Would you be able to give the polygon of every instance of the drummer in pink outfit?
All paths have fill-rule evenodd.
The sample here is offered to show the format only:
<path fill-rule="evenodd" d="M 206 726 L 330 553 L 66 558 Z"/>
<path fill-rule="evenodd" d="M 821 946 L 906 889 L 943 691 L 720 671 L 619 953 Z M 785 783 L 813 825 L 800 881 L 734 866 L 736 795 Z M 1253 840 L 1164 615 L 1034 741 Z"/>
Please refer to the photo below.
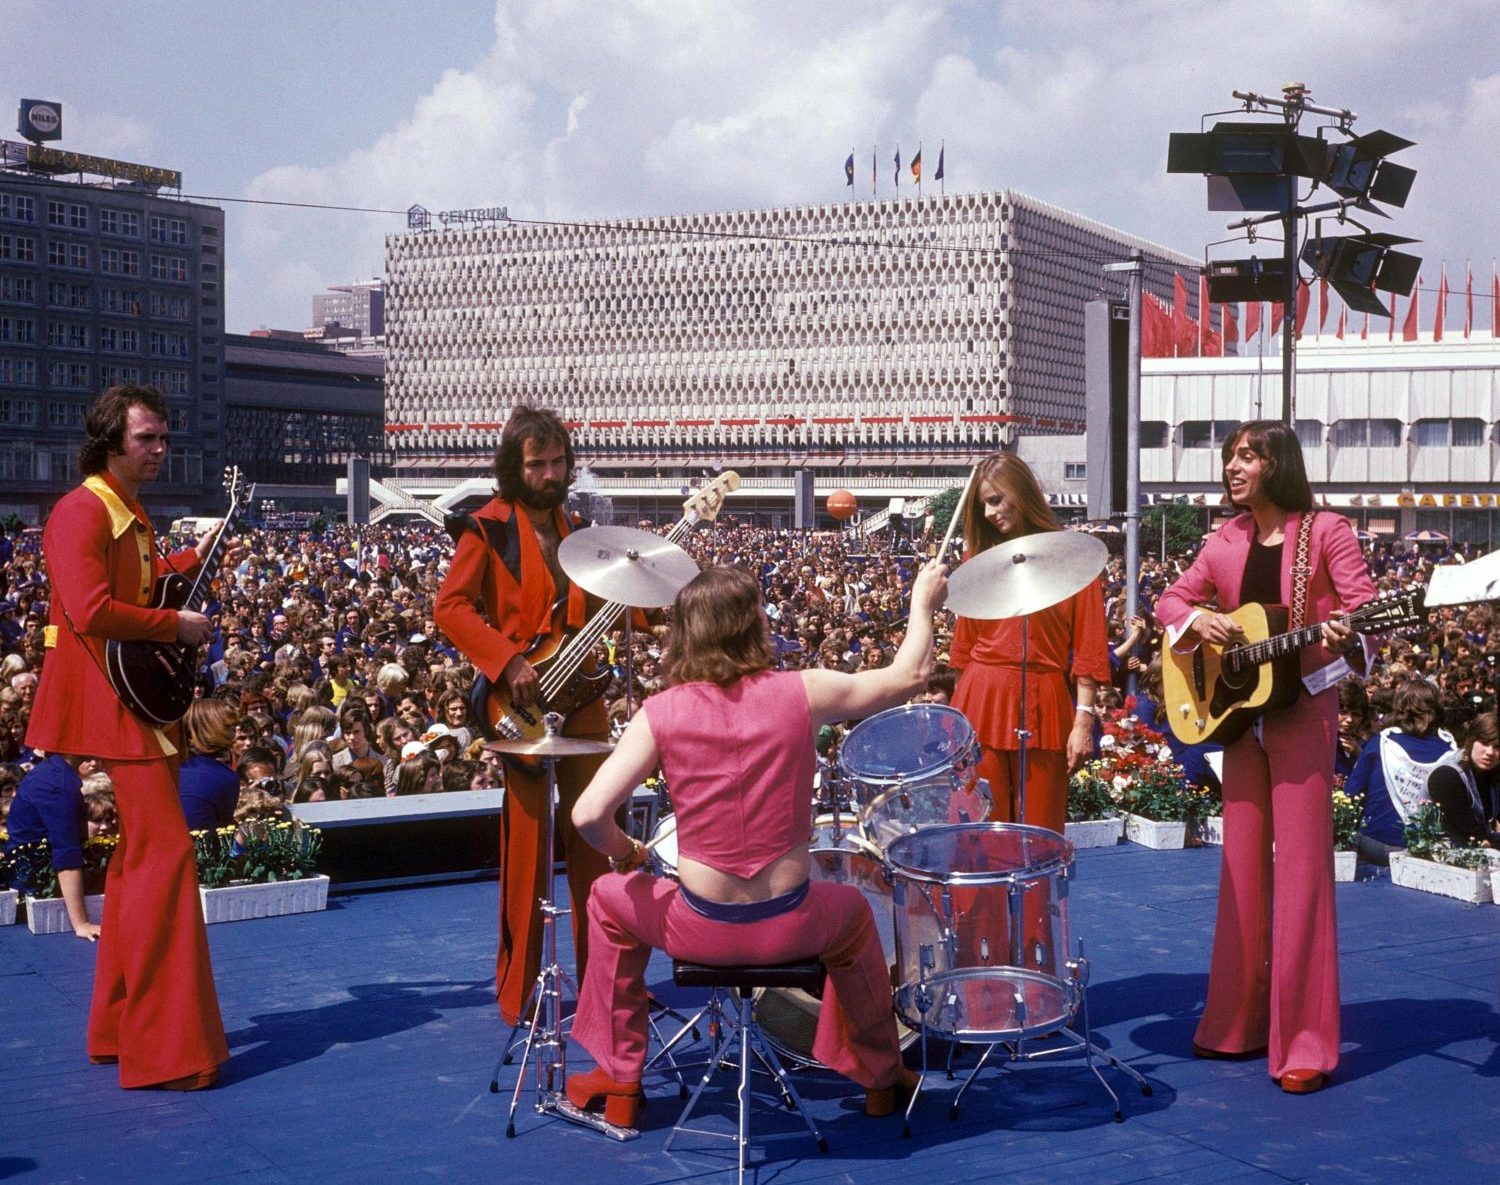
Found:
<path fill-rule="evenodd" d="M 933 562 L 914 581 L 908 632 L 891 666 L 850 674 L 825 670 L 774 672 L 768 624 L 755 577 L 736 567 L 711 567 L 686 586 L 676 600 L 664 667 L 668 688 L 647 700 L 574 808 L 573 819 L 583 837 L 614 862 L 618 870 L 597 880 L 588 904 L 589 955 L 572 1034 L 595 1059 L 597 1069 L 568 1078 L 568 1097 L 578 1108 L 603 1108 L 607 1122 L 624 1127 L 634 1122 L 647 1043 L 648 1007 L 644 975 L 652 947 L 707 964 L 776 964 L 818 957 L 829 973 L 812 1052 L 817 1059 L 866 1087 L 866 1114 L 889 1115 L 917 1077 L 902 1065 L 893 1011 L 889 968 L 867 900 L 854 885 L 809 882 L 815 731 L 823 723 L 861 717 L 903 702 L 924 688 L 931 669 L 932 619 L 947 590 L 942 566 Z M 643 849 L 615 823 L 617 809 L 659 765 L 671 787 L 678 826 L 678 882 L 637 873 Z"/>
<path fill-rule="evenodd" d="M 1346 623 L 1327 619 L 1366 603 L 1376 594 L 1365 561 L 1347 519 L 1316 513 L 1311 530 L 1305 624 L 1323 623 L 1320 642 L 1301 651 L 1302 689 L 1294 705 L 1262 716 L 1257 724 L 1224 750 L 1225 843 L 1207 1002 L 1194 1042 L 1195 1055 L 1213 1058 L 1268 1058 L 1270 1076 L 1289 1094 L 1320 1090 L 1338 1063 L 1340 1038 L 1338 964 L 1332 851 L 1331 787 L 1337 738 L 1338 682 L 1351 668 L 1342 657 L 1357 641 Z M 1312 493 L 1294 430 L 1277 420 L 1244 424 L 1223 449 L 1223 481 L 1232 504 L 1245 511 L 1210 536 L 1188 571 L 1163 594 L 1155 609 L 1175 650 L 1192 650 L 1202 641 L 1221 646 L 1243 637 L 1243 628 L 1227 613 L 1250 601 L 1291 605 L 1298 533 L 1304 516 L 1314 512 Z"/>

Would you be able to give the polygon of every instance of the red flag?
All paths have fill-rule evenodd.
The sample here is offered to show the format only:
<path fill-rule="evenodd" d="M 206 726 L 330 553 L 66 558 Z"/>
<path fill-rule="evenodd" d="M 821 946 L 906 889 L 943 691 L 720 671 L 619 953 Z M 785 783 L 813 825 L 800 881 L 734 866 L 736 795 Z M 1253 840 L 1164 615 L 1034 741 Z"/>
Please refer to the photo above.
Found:
<path fill-rule="evenodd" d="M 1245 320 L 1245 341 L 1248 342 L 1260 334 L 1262 319 L 1262 307 L 1261 302 L 1257 301 L 1249 304 L 1246 309 Z"/>
<path fill-rule="evenodd" d="M 1176 356 L 1191 356 L 1196 353 L 1196 327 L 1187 310 L 1187 291 L 1184 277 L 1180 273 L 1174 273 L 1174 290 L 1171 314 L 1171 324 L 1173 351 Z"/>
<path fill-rule="evenodd" d="M 1318 326 L 1318 337 L 1322 335 L 1326 327 L 1326 321 L 1330 310 L 1329 291 L 1329 285 L 1326 278 L 1320 278 L 1319 283 L 1320 305 L 1320 318 Z"/>
<path fill-rule="evenodd" d="M 1491 297 L 1492 307 L 1492 337 L 1500 339 L 1500 272 L 1496 272 L 1494 263 L 1492 261 L 1492 293 Z"/>
<path fill-rule="evenodd" d="M 1361 331 L 1361 340 L 1368 340 L 1370 314 L 1366 311 Z"/>
<path fill-rule="evenodd" d="M 1210 339 L 1213 335 L 1210 306 L 1208 302 L 1208 291 L 1206 271 L 1199 274 L 1198 285 L 1198 328 L 1197 343 L 1199 356 L 1211 356 L 1209 347 Z"/>
<path fill-rule="evenodd" d="M 1465 340 L 1470 337 L 1473 325 L 1473 280 L 1471 263 L 1466 262 L 1466 298 L 1465 309 L 1464 336 Z"/>
<path fill-rule="evenodd" d="M 1302 338 L 1311 302 L 1311 283 L 1298 283 L 1296 306 L 1296 320 L 1295 333 L 1298 340 Z"/>
<path fill-rule="evenodd" d="M 1170 316 L 1160 300 L 1154 293 L 1144 292 L 1142 306 L 1142 355 L 1148 357 L 1171 357 L 1173 352 L 1173 336 Z"/>
<path fill-rule="evenodd" d="M 1341 307 L 1335 335 L 1338 340 L 1342 340 L 1345 335 L 1347 324 L 1347 306 Z"/>
<path fill-rule="evenodd" d="M 1236 343 L 1240 340 L 1237 320 L 1233 305 L 1221 304 L 1219 308 L 1221 313 L 1222 339 L 1225 344 Z"/>
<path fill-rule="evenodd" d="M 1269 336 L 1274 337 L 1280 332 L 1284 316 L 1284 303 L 1272 301 L 1270 307 Z"/>
<path fill-rule="evenodd" d="M 1419 273 L 1416 285 L 1412 291 L 1407 315 L 1403 324 L 1402 335 L 1404 342 L 1415 342 L 1418 338 L 1419 298 L 1421 283 L 1421 278 Z"/>
<path fill-rule="evenodd" d="M 1442 340 L 1449 292 L 1446 276 L 1446 267 L 1445 263 L 1441 265 L 1440 278 L 1433 334 L 1433 339 L 1436 343 Z"/>

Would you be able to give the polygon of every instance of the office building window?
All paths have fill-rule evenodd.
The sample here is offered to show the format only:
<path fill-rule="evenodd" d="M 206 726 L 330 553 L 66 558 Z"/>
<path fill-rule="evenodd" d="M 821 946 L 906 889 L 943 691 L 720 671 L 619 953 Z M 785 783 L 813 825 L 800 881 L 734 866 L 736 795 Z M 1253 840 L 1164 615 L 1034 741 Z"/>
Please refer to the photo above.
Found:
<path fill-rule="evenodd" d="M 133 211 L 125 211 L 105 208 L 100 211 L 100 229 L 102 233 L 125 237 L 140 238 L 140 215 Z"/>
<path fill-rule="evenodd" d="M 49 386 L 55 389 L 64 389 L 87 390 L 90 382 L 90 366 L 86 363 L 54 361 L 49 366 Z M 60 426 L 54 423 L 51 409 L 60 405 L 53 404 L 49 406 L 49 425 Z"/>
<path fill-rule="evenodd" d="M 100 312 L 132 316 L 139 316 L 141 312 L 140 290 L 122 289 L 108 287 L 102 289 L 100 295 Z"/>
<path fill-rule="evenodd" d="M 54 267 L 65 267 L 75 269 L 85 269 L 89 267 L 89 250 L 86 244 L 57 241 L 50 241 L 48 245 L 48 264 Z"/>
<path fill-rule="evenodd" d="M 47 343 L 50 348 L 73 349 L 88 349 L 88 326 L 64 322 L 52 321 L 47 326 Z"/>
<path fill-rule="evenodd" d="M 184 395 L 188 394 L 188 376 L 186 372 L 177 370 L 153 369 L 151 373 L 150 383 L 165 394 L 171 396 Z"/>
<path fill-rule="evenodd" d="M 138 384 L 141 380 L 141 370 L 137 367 L 110 365 L 101 365 L 99 369 L 100 383 L 104 389 L 117 384 Z"/>
<path fill-rule="evenodd" d="M 35 238 L 29 236 L 0 233 L 0 260 L 9 260 L 19 262 L 35 262 L 36 256 Z"/>
<path fill-rule="evenodd" d="M 15 344 L 34 344 L 36 340 L 36 319 L 0 316 L 0 343 Z"/>
<path fill-rule="evenodd" d="M 0 384 L 13 385 L 32 386 L 36 385 L 36 363 L 34 359 L 0 357 Z"/>
<path fill-rule="evenodd" d="M 1336 447 L 1398 447 L 1401 442 L 1401 422 L 1394 419 L 1365 420 L 1361 419 L 1337 420 L 1330 428 L 1329 443 Z"/>
<path fill-rule="evenodd" d="M 150 299 L 151 307 L 151 314 L 154 318 L 176 320 L 187 320 L 189 315 L 187 297 L 153 292 Z"/>
<path fill-rule="evenodd" d="M 35 303 L 37 289 L 35 279 L 25 276 L 2 275 L 0 279 L 0 301 L 10 301 L 26 303 Z"/>
<path fill-rule="evenodd" d="M 149 221 L 150 241 L 185 246 L 188 242 L 187 223 L 183 220 L 153 214 Z"/>
<path fill-rule="evenodd" d="M 129 275 L 139 275 L 141 271 L 140 255 L 139 251 L 108 247 L 100 247 L 100 262 L 101 270 L 107 273 Z"/>
<path fill-rule="evenodd" d="M 150 260 L 150 274 L 153 279 L 170 281 L 183 282 L 187 280 L 187 261 L 181 257 L 160 255 L 152 253 Z"/>
<path fill-rule="evenodd" d="M 59 200 L 49 200 L 47 204 L 49 225 L 67 227 L 75 229 L 88 229 L 88 209 L 85 205 Z"/>
<path fill-rule="evenodd" d="M 34 426 L 37 422 L 37 401 L 33 399 L 5 397 L 0 399 L 0 424 L 23 426 Z"/>
<path fill-rule="evenodd" d="M 0 219 L 20 222 L 31 223 L 35 222 L 35 199 L 31 196 L 7 193 L 0 193 Z"/>
<path fill-rule="evenodd" d="M 85 309 L 89 307 L 90 288 L 87 284 L 58 281 L 48 282 L 48 304 L 55 308 Z"/>

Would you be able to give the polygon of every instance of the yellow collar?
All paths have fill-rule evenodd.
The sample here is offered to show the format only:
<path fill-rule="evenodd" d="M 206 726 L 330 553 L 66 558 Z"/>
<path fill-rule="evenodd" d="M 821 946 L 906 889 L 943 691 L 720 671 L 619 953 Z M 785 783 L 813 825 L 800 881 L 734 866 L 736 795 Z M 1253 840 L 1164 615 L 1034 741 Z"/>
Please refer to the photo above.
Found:
<path fill-rule="evenodd" d="M 117 539 L 139 522 L 133 511 L 129 508 L 121 497 L 102 476 L 95 474 L 86 478 L 83 484 L 103 502 L 109 514 L 112 536 Z"/>

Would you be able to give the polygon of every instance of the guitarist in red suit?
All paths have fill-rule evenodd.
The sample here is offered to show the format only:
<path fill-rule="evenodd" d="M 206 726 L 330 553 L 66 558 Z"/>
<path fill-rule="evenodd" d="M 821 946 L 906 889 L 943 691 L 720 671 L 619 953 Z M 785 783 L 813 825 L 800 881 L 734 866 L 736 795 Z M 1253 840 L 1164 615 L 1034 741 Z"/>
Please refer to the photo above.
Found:
<path fill-rule="evenodd" d="M 585 593 L 567 578 L 556 559 L 560 540 L 585 523 L 563 511 L 576 460 L 566 428 L 553 411 L 516 406 L 502 432 L 494 463 L 498 494 L 463 523 L 450 568 L 433 607 L 437 626 L 495 687 L 507 691 L 515 707 L 529 710 L 540 697 L 540 677 L 526 653 L 536 639 L 557 629 L 583 626 L 587 610 Z M 499 942 L 496 970 L 499 1008 L 506 1022 L 517 1025 L 540 968 L 542 935 L 537 904 L 546 889 L 544 828 L 547 814 L 544 774 L 507 760 L 501 824 Z M 609 861 L 579 836 L 571 821 L 571 808 L 603 759 L 574 757 L 558 762 L 558 838 L 567 864 L 578 975 L 581 981 L 587 958 L 586 904 L 593 881 L 609 870 Z M 575 711 L 563 730 L 566 735 L 606 739 L 609 726 L 602 698 Z"/>
<path fill-rule="evenodd" d="M 1267 1057 L 1270 1076 L 1289 1094 L 1321 1090 L 1338 1063 L 1340 1039 L 1338 964 L 1332 853 L 1331 783 L 1337 739 L 1338 681 L 1352 670 L 1346 658 L 1357 640 L 1347 624 L 1326 619 L 1359 607 L 1376 596 L 1368 568 L 1347 520 L 1333 513 L 1317 514 L 1294 429 L 1277 420 L 1244 424 L 1223 448 L 1223 481 L 1231 502 L 1243 512 L 1211 535 L 1188 570 L 1163 595 L 1155 608 L 1174 650 L 1189 651 L 1205 641 L 1220 647 L 1240 639 L 1244 629 L 1228 613 L 1250 602 L 1293 605 L 1299 532 L 1306 515 L 1312 515 L 1303 624 L 1322 623 L 1321 641 L 1300 651 L 1301 692 L 1293 705 L 1267 714 L 1224 750 L 1225 837 L 1218 908 L 1206 1007 L 1193 1041 L 1197 1057 L 1232 1059 Z"/>
<path fill-rule="evenodd" d="M 59 501 L 47 521 L 42 546 L 54 595 L 45 637 L 46 653 L 26 743 L 52 753 L 98 755 L 115 786 L 121 835 L 109 867 L 87 1040 L 90 1062 L 117 1065 L 121 1086 L 192 1090 L 212 1086 L 229 1055 L 219 1010 L 196 881 L 194 851 L 179 803 L 177 776 L 182 740 L 179 726 L 159 730 L 132 715 L 116 697 L 104 673 L 104 642 L 142 639 L 195 645 L 208 640 L 212 624 L 199 612 L 147 608 L 155 579 L 169 570 L 191 573 L 211 548 L 212 532 L 196 547 L 159 559 L 149 519 L 137 499 L 142 486 L 156 477 L 167 456 L 167 407 L 159 392 L 150 387 L 116 386 L 103 393 L 89 411 L 79 464 L 86 481 Z"/>

